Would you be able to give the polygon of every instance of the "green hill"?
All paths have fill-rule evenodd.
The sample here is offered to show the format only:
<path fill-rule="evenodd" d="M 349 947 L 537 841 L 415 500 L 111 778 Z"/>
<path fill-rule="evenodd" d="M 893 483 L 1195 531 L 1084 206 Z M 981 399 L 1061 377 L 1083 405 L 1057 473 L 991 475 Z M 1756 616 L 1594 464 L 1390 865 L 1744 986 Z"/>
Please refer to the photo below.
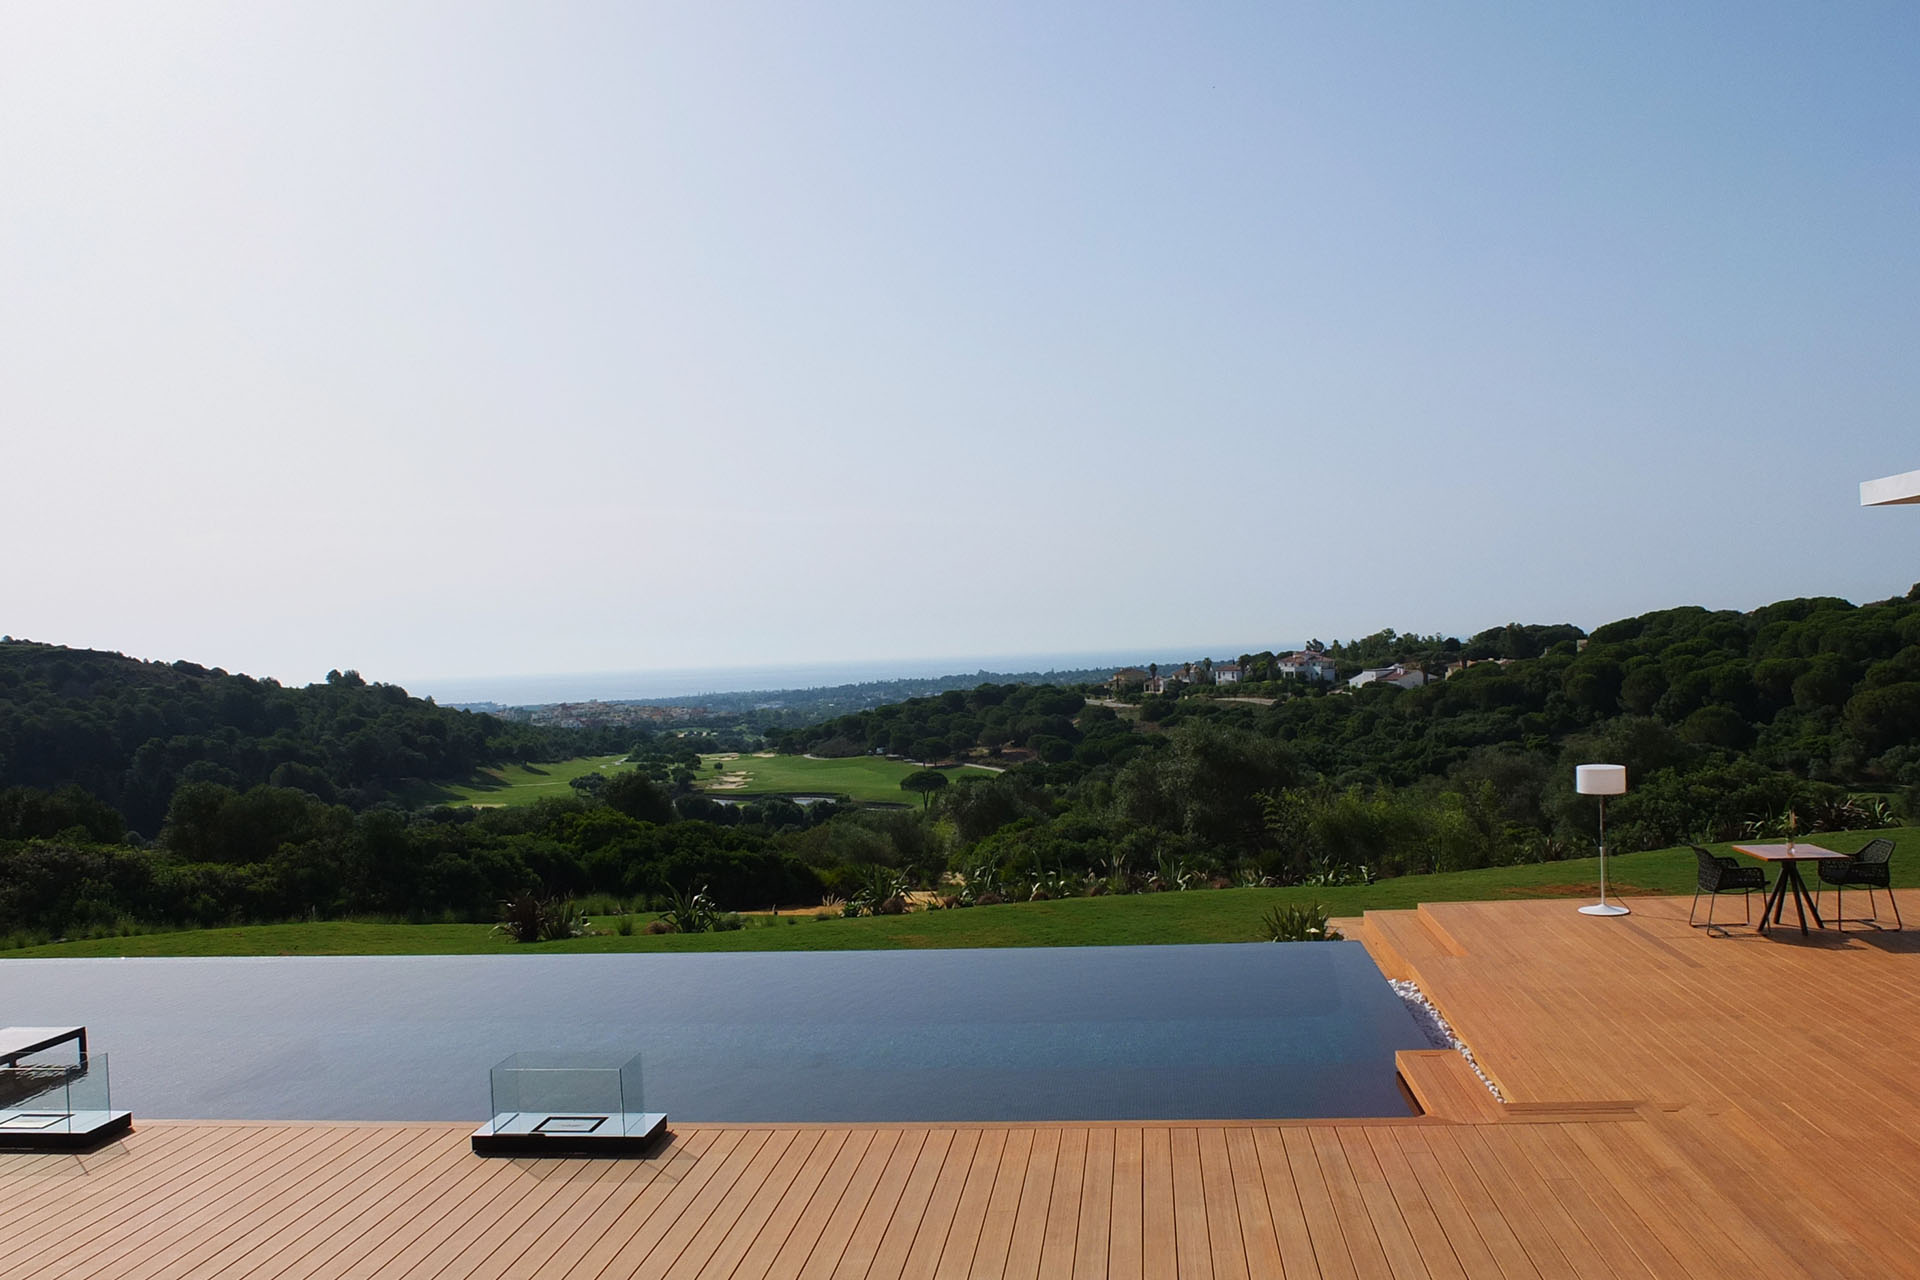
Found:
<path fill-rule="evenodd" d="M 589 748 L 582 736 L 515 725 L 487 716 L 441 708 L 394 685 L 369 684 L 353 671 L 330 673 L 325 683 L 298 688 L 183 662 L 165 663 L 8 638 L 0 643 L 0 787 L 80 788 L 118 811 L 129 828 L 150 836 L 157 830 L 175 789 L 183 780 L 218 783 L 239 789 L 261 784 L 289 787 L 360 809 L 417 780 L 464 782 L 480 765 L 571 756 Z"/>

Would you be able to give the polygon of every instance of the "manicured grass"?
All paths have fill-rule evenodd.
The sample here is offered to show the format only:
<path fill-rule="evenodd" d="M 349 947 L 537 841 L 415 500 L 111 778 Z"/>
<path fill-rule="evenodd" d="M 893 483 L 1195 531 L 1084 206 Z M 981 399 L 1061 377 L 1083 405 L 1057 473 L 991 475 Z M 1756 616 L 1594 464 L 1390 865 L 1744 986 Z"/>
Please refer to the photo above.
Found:
<path fill-rule="evenodd" d="M 422 925 L 328 922 L 174 932 L 81 941 L 3 952 L 0 957 L 505 953 L 875 949 L 949 947 L 1069 946 L 1256 941 L 1260 936 L 1262 915 L 1277 904 L 1319 901 L 1335 916 L 1449 900 L 1597 896 L 1598 860 L 1588 859 L 1448 874 L 1401 877 L 1363 886 L 1212 890 L 1014 904 L 866 919 L 813 921 L 803 917 L 784 917 L 735 932 L 699 935 L 605 935 L 527 946 L 513 944 L 486 925 Z M 1672 849 L 1623 856 L 1609 860 L 1610 891 L 1622 896 L 1692 893 L 1696 867 L 1690 850 Z M 1899 887 L 1920 887 L 1920 827 L 1819 836 L 1817 843 L 1842 852 L 1854 852 L 1877 834 L 1895 839 L 1894 880 Z"/>
<path fill-rule="evenodd" d="M 570 784 L 572 779 L 594 772 L 614 773 L 624 757 L 618 754 L 598 757 L 580 757 L 561 762 L 532 765 L 514 765 L 482 772 L 479 779 L 469 784 L 440 788 L 434 799 L 441 803 L 489 806 L 518 806 L 531 804 L 540 799 L 569 797 L 576 794 Z"/>
<path fill-rule="evenodd" d="M 703 756 L 700 787 L 717 797 L 739 797 L 795 794 L 844 795 L 858 801 L 920 806 L 920 796 L 901 790 L 900 781 L 923 766 L 874 756 L 822 759 L 790 755 L 764 756 Z M 946 770 L 951 782 L 967 776 L 990 777 L 986 770 L 964 766 Z M 745 786 L 723 786 L 722 780 L 737 774 L 746 774 Z M 715 770 L 716 761 L 724 767 Z"/>

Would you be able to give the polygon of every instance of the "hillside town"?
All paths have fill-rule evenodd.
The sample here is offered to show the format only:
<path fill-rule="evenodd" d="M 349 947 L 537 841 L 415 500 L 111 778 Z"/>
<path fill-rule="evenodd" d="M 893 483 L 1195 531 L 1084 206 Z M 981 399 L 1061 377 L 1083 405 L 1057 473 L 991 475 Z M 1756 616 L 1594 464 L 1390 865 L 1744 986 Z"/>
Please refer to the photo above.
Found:
<path fill-rule="evenodd" d="M 1277 655 L 1242 655 L 1237 661 L 1217 663 L 1210 658 L 1163 669 L 1156 662 L 1146 668 L 1129 667 L 1116 671 L 1107 682 L 1113 695 L 1176 696 L 1186 688 L 1231 686 L 1278 681 L 1300 681 L 1311 685 L 1340 686 L 1336 660 L 1324 651 L 1309 649 Z M 1361 669 L 1345 679 L 1344 687 L 1352 691 L 1378 683 L 1410 690 L 1454 675 L 1485 660 L 1505 666 L 1510 659 L 1497 658 L 1477 660 L 1456 658 L 1427 666 L 1417 663 L 1397 663 Z"/>

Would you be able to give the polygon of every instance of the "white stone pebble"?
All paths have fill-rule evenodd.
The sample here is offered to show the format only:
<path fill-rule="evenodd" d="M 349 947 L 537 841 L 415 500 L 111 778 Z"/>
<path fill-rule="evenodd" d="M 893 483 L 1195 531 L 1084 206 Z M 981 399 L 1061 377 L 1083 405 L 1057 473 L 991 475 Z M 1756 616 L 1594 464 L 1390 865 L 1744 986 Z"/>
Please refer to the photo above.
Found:
<path fill-rule="evenodd" d="M 1467 1045 L 1456 1036 L 1444 1018 L 1427 998 L 1415 982 L 1389 979 L 1389 984 L 1406 1005 L 1416 1024 L 1434 1047 L 1455 1049 L 1463 1056 L 1476 1075 L 1497 1100 L 1506 1101 L 1499 1089 L 1480 1068 Z"/>

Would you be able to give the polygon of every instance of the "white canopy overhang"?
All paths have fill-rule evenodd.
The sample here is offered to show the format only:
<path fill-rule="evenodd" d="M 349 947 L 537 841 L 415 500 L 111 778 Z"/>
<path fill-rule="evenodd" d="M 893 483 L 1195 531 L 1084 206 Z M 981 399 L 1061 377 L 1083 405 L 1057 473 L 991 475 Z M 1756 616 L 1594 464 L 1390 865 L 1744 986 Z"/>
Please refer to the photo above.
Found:
<path fill-rule="evenodd" d="M 1871 506 L 1907 504 L 1920 504 L 1920 471 L 1912 471 L 1902 474 L 1864 482 L 1860 486 L 1862 507 Z"/>

